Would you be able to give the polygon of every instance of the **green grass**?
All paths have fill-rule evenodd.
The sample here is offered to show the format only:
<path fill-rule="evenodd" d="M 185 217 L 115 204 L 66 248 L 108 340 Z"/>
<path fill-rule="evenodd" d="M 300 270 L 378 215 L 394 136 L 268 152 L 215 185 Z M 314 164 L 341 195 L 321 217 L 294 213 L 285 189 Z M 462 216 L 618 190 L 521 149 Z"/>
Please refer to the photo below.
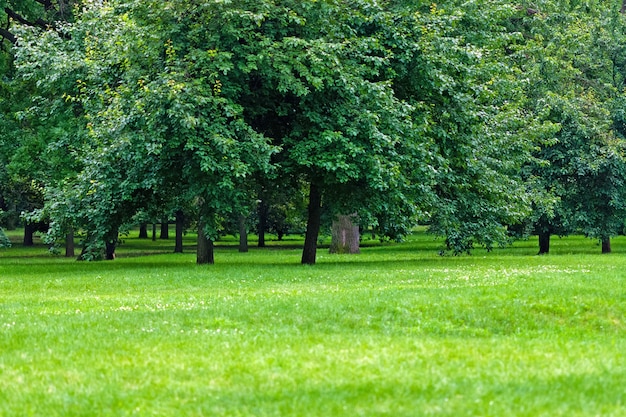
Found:
<path fill-rule="evenodd" d="M 614 254 L 602 255 L 595 242 L 579 237 L 554 240 L 551 256 L 536 256 L 536 240 L 519 242 L 510 248 L 458 257 L 437 256 L 440 243 L 420 233 L 406 243 L 380 245 L 370 241 L 359 256 L 332 256 L 321 250 L 316 266 L 300 266 L 299 239 L 239 254 L 232 239 L 223 241 L 216 251 L 216 265 L 196 267 L 194 253 L 172 254 L 173 241 L 141 241 L 130 236 L 119 250 L 119 258 L 111 262 L 85 263 L 47 255 L 44 246 L 0 250 L 0 416 L 534 416 L 626 416 L 626 238 L 614 239 Z"/>

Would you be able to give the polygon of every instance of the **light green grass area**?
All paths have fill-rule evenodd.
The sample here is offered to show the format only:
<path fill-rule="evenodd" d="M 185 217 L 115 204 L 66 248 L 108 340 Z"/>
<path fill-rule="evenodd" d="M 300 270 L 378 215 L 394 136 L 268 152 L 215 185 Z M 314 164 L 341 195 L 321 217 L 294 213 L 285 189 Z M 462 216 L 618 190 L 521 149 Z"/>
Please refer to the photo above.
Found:
<path fill-rule="evenodd" d="M 225 240 L 217 249 L 215 266 L 196 266 L 194 253 L 172 254 L 173 240 L 152 242 L 128 237 L 115 261 L 88 263 L 47 255 L 44 246 L 27 249 L 16 247 L 0 251 L 0 416 L 495 416 L 626 416 L 626 238 L 613 239 L 614 254 L 601 255 L 596 242 L 579 237 L 553 240 L 552 255 L 537 257 L 536 239 L 488 253 L 478 249 L 470 256 L 437 256 L 441 242 L 421 233 L 402 244 L 368 244 L 359 255 L 330 255 L 321 249 L 316 266 L 300 266 L 300 238 L 240 255 L 233 240 Z"/>

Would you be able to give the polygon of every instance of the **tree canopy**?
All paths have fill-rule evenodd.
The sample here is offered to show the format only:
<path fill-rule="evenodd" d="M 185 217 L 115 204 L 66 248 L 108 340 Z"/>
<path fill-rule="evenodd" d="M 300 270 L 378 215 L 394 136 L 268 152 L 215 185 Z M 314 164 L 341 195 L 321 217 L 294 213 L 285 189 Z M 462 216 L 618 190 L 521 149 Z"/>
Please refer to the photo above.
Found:
<path fill-rule="evenodd" d="M 366 0 L 338 1 L 238 0 L 234 1 L 122 0 L 74 2 L 34 0 L 16 5 L 8 1 L 4 12 L 12 25 L 1 34 L 14 47 L 3 51 L 1 100 L 12 104 L 2 115 L 0 190 L 4 199 L 21 183 L 40 193 L 37 201 L 26 208 L 24 194 L 16 198 L 31 215 L 24 218 L 50 221 L 49 238 L 57 241 L 74 229 L 85 234 L 83 258 L 112 257 L 119 232 L 132 225 L 138 213 L 184 213 L 198 224 L 198 262 L 213 262 L 212 243 L 229 217 L 252 212 L 258 199 L 264 205 L 276 185 L 294 194 L 293 202 L 308 198 L 306 241 L 301 262 L 315 263 L 317 242 L 325 220 L 346 213 L 383 236 L 399 239 L 419 223 L 429 224 L 431 232 L 445 237 L 446 248 L 456 253 L 508 243 L 515 225 L 525 224 L 539 232 L 562 234 L 577 230 L 604 241 L 622 230 L 625 212 L 623 140 L 624 24 L 620 5 L 553 4 L 513 5 L 506 2 L 478 0 L 461 4 L 452 0 L 439 4 Z"/>

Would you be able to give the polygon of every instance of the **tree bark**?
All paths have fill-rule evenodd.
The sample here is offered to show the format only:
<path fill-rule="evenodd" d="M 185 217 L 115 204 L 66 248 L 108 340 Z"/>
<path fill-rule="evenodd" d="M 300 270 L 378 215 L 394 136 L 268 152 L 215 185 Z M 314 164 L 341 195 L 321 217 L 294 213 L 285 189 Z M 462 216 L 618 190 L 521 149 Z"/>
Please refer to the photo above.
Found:
<path fill-rule="evenodd" d="M 1 37 L 7 40 L 11 43 L 15 45 L 17 43 L 17 39 L 15 35 L 14 35 L 9 31 L 3 28 L 0 28 L 0 37 Z"/>
<path fill-rule="evenodd" d="M 115 249 L 116 245 L 115 242 L 108 241 L 106 242 L 105 243 L 105 259 L 108 260 L 114 260 L 115 258 Z"/>
<path fill-rule="evenodd" d="M 354 215 L 337 215 L 336 219 L 333 222 L 331 230 L 331 243 L 329 251 L 332 254 L 356 254 L 360 253 L 359 242 L 360 244 L 360 235 L 359 226 L 354 224 L 353 219 L 357 216 L 353 214 Z"/>
<path fill-rule="evenodd" d="M 539 250 L 538 255 L 542 255 L 547 254 L 549 253 L 550 245 L 550 240 L 551 236 L 550 232 L 540 232 L 538 233 L 539 243 Z"/>
<path fill-rule="evenodd" d="M 139 234 L 138 238 L 141 239 L 148 239 L 147 227 L 147 223 L 141 223 L 139 229 Z"/>
<path fill-rule="evenodd" d="M 603 237 L 601 241 L 602 251 L 603 254 L 611 253 L 611 246 L 610 237 Z"/>
<path fill-rule="evenodd" d="M 105 242 L 105 260 L 115 260 L 115 251 L 118 239 L 119 234 L 117 230 L 110 232 L 107 236 Z"/>
<path fill-rule="evenodd" d="M 24 226 L 24 231 L 23 246 L 34 246 L 34 240 L 33 236 L 36 230 L 36 225 L 32 223 L 26 222 Z"/>
<path fill-rule="evenodd" d="M 44 29 L 55 26 L 48 22 L 47 22 L 40 18 L 33 21 L 28 20 L 23 16 L 11 9 L 5 6 L 4 10 L 8 17 L 24 25 L 34 27 L 38 27 Z"/>
<path fill-rule="evenodd" d="M 301 263 L 311 265 L 315 264 L 316 260 L 317 242 L 319 234 L 321 223 L 322 196 L 320 191 L 316 184 L 311 183 L 310 187 L 309 198 L 308 212 L 307 227 Z"/>
<path fill-rule="evenodd" d="M 204 225 L 201 221 L 198 225 L 197 250 L 197 264 L 214 264 L 214 249 L 213 242 L 209 239 L 207 237 L 204 230 Z"/>
<path fill-rule="evenodd" d="M 156 241 L 156 223 L 153 223 L 152 226 L 152 241 Z"/>
<path fill-rule="evenodd" d="M 72 228 L 70 228 L 66 235 L 65 244 L 65 257 L 74 257 L 75 255 L 74 234 L 74 232 Z"/>
<path fill-rule="evenodd" d="M 183 253 L 183 244 L 184 222 L 184 214 L 182 210 L 177 210 L 175 214 L 176 219 L 175 242 L 175 246 L 174 253 Z"/>
<path fill-rule="evenodd" d="M 160 236 L 159 238 L 164 240 L 169 239 L 169 228 L 168 219 L 166 218 L 162 220 L 160 227 Z"/>
<path fill-rule="evenodd" d="M 247 219 L 245 215 L 241 214 L 239 216 L 239 252 L 244 253 L 248 252 L 248 234 L 246 222 Z"/>
<path fill-rule="evenodd" d="M 262 200 L 259 204 L 258 209 L 258 247 L 265 247 L 266 243 L 265 242 L 265 235 L 267 228 L 267 224 L 269 208 L 266 202 Z"/>

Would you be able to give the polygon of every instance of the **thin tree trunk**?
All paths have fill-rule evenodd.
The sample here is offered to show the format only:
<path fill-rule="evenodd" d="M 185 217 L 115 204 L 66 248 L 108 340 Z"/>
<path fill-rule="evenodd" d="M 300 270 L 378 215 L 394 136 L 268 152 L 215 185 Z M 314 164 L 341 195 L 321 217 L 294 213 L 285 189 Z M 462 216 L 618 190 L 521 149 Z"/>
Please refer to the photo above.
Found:
<path fill-rule="evenodd" d="M 259 204 L 258 209 L 258 221 L 259 219 L 258 228 L 258 247 L 265 247 L 266 243 L 265 242 L 265 234 L 267 229 L 267 225 L 268 213 L 269 209 L 266 202 L 262 200 Z"/>
<path fill-rule="evenodd" d="M 307 227 L 301 263 L 313 265 L 316 261 L 317 242 L 319 234 L 321 223 L 322 196 L 320 191 L 315 183 L 311 183 L 310 187 L 309 198 L 308 212 Z"/>
<path fill-rule="evenodd" d="M 75 255 L 74 235 L 73 228 L 70 228 L 67 234 L 66 233 L 65 246 L 65 257 L 74 257 Z"/>
<path fill-rule="evenodd" d="M 549 253 L 550 245 L 550 240 L 551 236 L 550 232 L 539 232 L 538 236 L 539 240 L 539 250 L 538 254 L 541 255 L 547 254 Z"/>
<path fill-rule="evenodd" d="M 160 236 L 159 238 L 164 240 L 169 239 L 169 228 L 168 219 L 166 218 L 162 220 L 160 227 Z"/>
<path fill-rule="evenodd" d="M 152 241 L 156 241 L 156 232 L 157 226 L 156 228 L 156 223 L 152 223 Z"/>
<path fill-rule="evenodd" d="M 177 210 L 175 214 L 176 218 L 175 244 L 174 253 L 183 253 L 183 244 L 184 222 L 184 214 L 182 210 Z"/>
<path fill-rule="evenodd" d="M 246 222 L 247 219 L 245 215 L 241 214 L 239 217 L 239 252 L 243 253 L 248 252 L 248 234 Z"/>
<path fill-rule="evenodd" d="M 610 237 L 603 237 L 602 240 L 602 253 L 604 254 L 611 253 L 611 246 Z"/>
<path fill-rule="evenodd" d="M 141 223 L 140 226 L 139 230 L 139 234 L 138 238 L 141 239 L 148 239 L 147 227 L 147 223 Z"/>
<path fill-rule="evenodd" d="M 204 230 L 204 225 L 201 221 L 198 225 L 197 250 L 197 264 L 214 264 L 214 251 L 213 242 L 209 239 L 208 239 Z"/>
<path fill-rule="evenodd" d="M 33 236 L 36 230 L 36 225 L 32 223 L 27 222 L 24 226 L 24 231 L 23 246 L 34 246 L 34 238 Z"/>

